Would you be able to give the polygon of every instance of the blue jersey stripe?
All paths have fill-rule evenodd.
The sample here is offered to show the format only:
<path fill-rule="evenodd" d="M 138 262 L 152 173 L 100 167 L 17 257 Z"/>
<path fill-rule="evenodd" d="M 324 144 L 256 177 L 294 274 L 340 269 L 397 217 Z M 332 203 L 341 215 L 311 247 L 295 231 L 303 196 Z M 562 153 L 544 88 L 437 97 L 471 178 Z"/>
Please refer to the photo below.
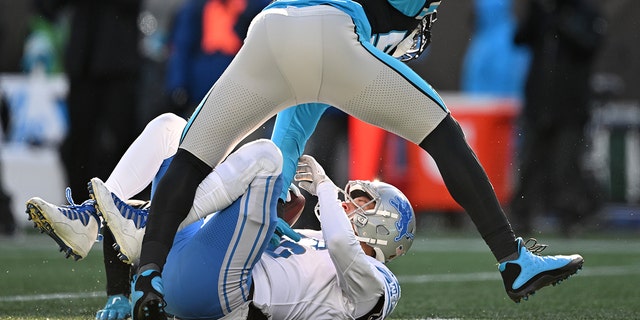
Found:
<path fill-rule="evenodd" d="M 229 299 L 227 293 L 227 281 L 229 269 L 234 255 L 239 245 L 240 240 L 244 230 L 248 218 L 247 207 L 247 203 L 251 195 L 251 188 L 249 187 L 246 192 L 244 208 L 242 215 L 240 215 L 242 220 L 240 228 L 237 229 L 238 232 L 235 236 L 235 241 L 233 241 L 233 247 L 230 254 L 225 267 L 223 285 L 222 292 L 224 292 L 225 308 L 227 311 L 227 313 L 232 311 L 229 304 Z"/>

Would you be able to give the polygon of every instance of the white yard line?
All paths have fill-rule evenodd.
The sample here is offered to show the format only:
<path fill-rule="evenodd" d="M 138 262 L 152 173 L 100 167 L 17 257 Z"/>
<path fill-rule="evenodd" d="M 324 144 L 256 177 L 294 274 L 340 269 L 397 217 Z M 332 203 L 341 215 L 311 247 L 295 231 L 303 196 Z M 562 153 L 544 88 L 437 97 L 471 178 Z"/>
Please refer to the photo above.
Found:
<path fill-rule="evenodd" d="M 43 300 L 66 299 L 91 298 L 102 297 L 106 297 L 106 293 L 102 291 L 100 292 L 87 292 L 65 293 L 56 293 L 46 294 L 28 295 L 6 296 L 0 297 L 0 302 L 20 302 L 39 301 Z"/>
<path fill-rule="evenodd" d="M 398 276 L 400 283 L 418 283 L 441 282 L 466 282 L 489 281 L 496 281 L 501 279 L 498 270 L 494 272 L 460 273 L 432 274 L 408 276 Z M 58 293 L 31 295 L 5 296 L 0 296 L 0 302 L 23 302 L 47 300 L 62 299 L 95 298 L 106 297 L 104 292 L 74 292 L 69 293 Z M 579 272 L 577 276 L 582 277 L 590 277 L 613 276 L 640 274 L 640 267 L 636 266 L 604 266 L 600 267 L 587 267 Z"/>
<path fill-rule="evenodd" d="M 498 270 L 494 272 L 462 273 L 432 274 L 408 276 L 406 275 L 397 277 L 400 283 L 417 283 L 440 282 L 465 282 L 488 281 L 501 280 Z M 601 267 L 586 267 L 578 272 L 577 276 L 582 277 L 615 276 L 624 275 L 640 274 L 640 266 L 603 266 Z"/>

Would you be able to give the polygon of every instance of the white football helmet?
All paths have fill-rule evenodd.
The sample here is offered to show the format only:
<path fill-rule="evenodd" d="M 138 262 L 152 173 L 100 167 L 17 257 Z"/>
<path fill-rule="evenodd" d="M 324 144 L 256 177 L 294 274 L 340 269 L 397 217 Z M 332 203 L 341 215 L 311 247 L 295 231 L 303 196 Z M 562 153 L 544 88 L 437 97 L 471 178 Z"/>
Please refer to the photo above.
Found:
<path fill-rule="evenodd" d="M 359 208 L 349 215 L 354 225 L 357 239 L 373 247 L 376 254 L 376 259 L 384 263 L 405 254 L 413 243 L 416 226 L 415 215 L 411 205 L 405 195 L 398 188 L 383 182 L 354 180 L 348 182 L 344 190 L 346 201 L 364 195 L 372 200 L 361 207 L 352 201 Z M 367 210 L 363 209 L 371 203 L 375 203 L 375 208 Z"/>

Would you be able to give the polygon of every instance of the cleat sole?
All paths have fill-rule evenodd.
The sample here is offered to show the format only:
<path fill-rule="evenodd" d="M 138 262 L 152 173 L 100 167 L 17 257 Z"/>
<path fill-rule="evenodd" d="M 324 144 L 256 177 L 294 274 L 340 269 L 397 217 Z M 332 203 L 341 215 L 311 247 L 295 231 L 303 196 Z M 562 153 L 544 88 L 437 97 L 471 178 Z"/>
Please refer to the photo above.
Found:
<path fill-rule="evenodd" d="M 545 275 L 528 285 L 523 289 L 516 292 L 512 291 L 507 292 L 508 296 L 516 303 L 520 303 L 522 300 L 527 301 L 529 297 L 535 294 L 538 290 L 550 285 L 555 286 L 561 283 L 562 281 L 567 279 L 571 276 L 578 273 L 578 271 L 582 269 L 583 263 L 583 259 L 573 261 L 567 265 L 566 270 L 562 273 L 558 275 L 554 276 L 549 275 Z"/>
<path fill-rule="evenodd" d="M 51 238 L 58 244 L 60 248 L 59 252 L 65 252 L 65 258 L 73 257 L 76 261 L 84 258 L 76 252 L 59 237 L 55 232 L 53 228 L 47 219 L 42 213 L 42 209 L 36 205 L 32 203 L 27 203 L 27 207 L 26 212 L 29 216 L 29 220 L 34 221 L 34 228 L 39 229 L 40 233 L 45 233 Z"/>

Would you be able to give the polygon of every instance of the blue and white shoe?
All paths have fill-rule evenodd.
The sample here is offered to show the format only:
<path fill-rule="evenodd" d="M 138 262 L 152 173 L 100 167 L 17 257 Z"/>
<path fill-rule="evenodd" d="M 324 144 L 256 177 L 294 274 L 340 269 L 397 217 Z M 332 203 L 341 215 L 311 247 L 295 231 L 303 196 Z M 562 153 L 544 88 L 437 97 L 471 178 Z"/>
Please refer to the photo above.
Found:
<path fill-rule="evenodd" d="M 99 215 L 103 217 L 104 222 L 109 228 L 113 235 L 115 240 L 114 249 L 118 252 L 118 256 L 123 262 L 136 265 L 139 260 L 142 242 L 146 228 L 148 212 L 148 207 L 140 209 L 130 205 L 118 198 L 115 194 L 111 193 L 99 178 L 92 178 L 88 186 L 90 195 L 95 201 L 96 208 Z"/>
<path fill-rule="evenodd" d="M 49 203 L 38 197 L 31 198 L 26 203 L 26 212 L 34 223 L 34 227 L 47 234 L 60 246 L 60 251 L 65 253 L 66 258 L 73 257 L 76 261 L 86 257 L 93 245 L 96 239 L 100 239 L 99 231 L 101 223 L 95 209 L 93 200 L 88 200 L 80 204 L 75 204 L 72 198 L 70 188 L 66 188 L 66 195 L 69 205 L 59 206 Z"/>
<path fill-rule="evenodd" d="M 530 239 L 525 242 L 522 238 L 517 238 L 519 255 L 517 259 L 500 263 L 498 267 L 503 279 L 504 285 L 508 295 L 514 302 L 518 303 L 522 299 L 527 300 L 529 296 L 533 294 L 538 290 L 549 285 L 555 285 L 572 275 L 582 268 L 583 262 L 583 257 L 577 254 L 566 256 L 562 255 L 548 256 L 542 256 L 538 254 L 547 247 L 546 245 L 538 244 L 536 239 Z"/>
<path fill-rule="evenodd" d="M 147 270 L 139 274 L 134 275 L 131 287 L 132 320 L 139 320 L 143 319 L 154 320 L 163 320 L 168 318 L 164 310 L 166 306 L 166 302 L 164 301 L 163 284 L 160 272 L 155 270 Z"/>
<path fill-rule="evenodd" d="M 95 319 L 98 320 L 123 320 L 131 316 L 131 304 L 128 297 L 124 295 L 120 294 L 118 295 L 112 295 L 108 297 L 107 302 L 105 306 L 102 310 L 97 311 Z"/>

